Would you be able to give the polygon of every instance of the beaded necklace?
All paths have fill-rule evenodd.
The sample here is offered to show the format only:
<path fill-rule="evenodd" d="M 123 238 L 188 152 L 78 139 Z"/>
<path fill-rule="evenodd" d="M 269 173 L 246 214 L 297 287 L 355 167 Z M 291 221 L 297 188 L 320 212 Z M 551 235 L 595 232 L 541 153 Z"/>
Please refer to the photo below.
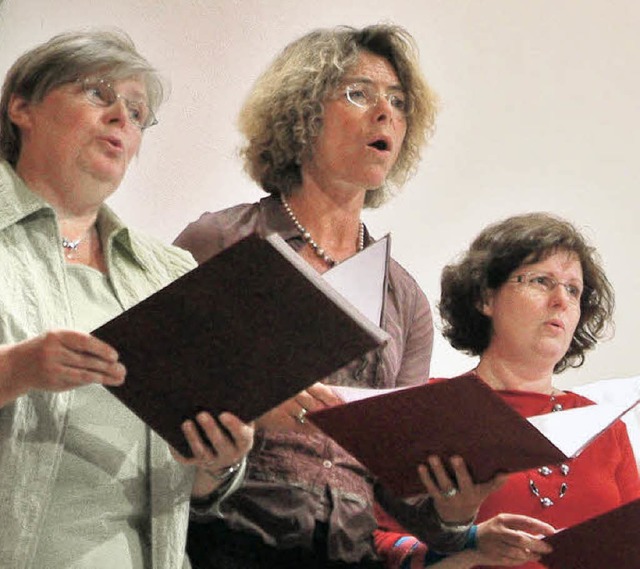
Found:
<path fill-rule="evenodd" d="M 542 494 L 534 480 L 529 476 L 529 490 L 540 502 L 543 507 L 546 508 L 554 506 L 557 500 L 563 498 L 568 490 L 568 483 L 564 479 L 560 484 L 557 494 L 554 498 Z M 545 478 L 551 475 L 555 472 L 553 467 L 547 466 L 542 466 L 536 470 L 541 476 Z M 553 394 L 550 399 L 552 406 L 551 412 L 558 412 L 563 410 L 562 404 L 558 402 Z M 560 475 L 566 478 L 570 471 L 570 465 L 563 463 L 557 467 Z"/>
<path fill-rule="evenodd" d="M 330 267 L 336 266 L 337 261 L 330 256 L 312 237 L 308 230 L 300 223 L 283 194 L 280 194 L 279 197 L 284 209 L 297 229 L 300 233 L 303 239 L 312 249 L 317 256 L 321 259 Z M 360 221 L 359 226 L 357 248 L 358 252 L 364 250 L 364 224 Z"/>

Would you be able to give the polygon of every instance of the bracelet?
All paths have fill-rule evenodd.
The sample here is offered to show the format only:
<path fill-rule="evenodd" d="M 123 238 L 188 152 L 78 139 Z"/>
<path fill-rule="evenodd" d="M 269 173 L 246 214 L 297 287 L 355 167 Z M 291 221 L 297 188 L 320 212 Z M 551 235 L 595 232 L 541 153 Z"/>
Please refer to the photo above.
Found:
<path fill-rule="evenodd" d="M 451 532 L 460 533 L 467 532 L 473 525 L 475 520 L 475 516 L 470 519 L 466 521 L 454 522 L 446 521 L 441 518 L 436 508 L 434 506 L 433 510 L 436 518 L 441 530 Z"/>
<path fill-rule="evenodd" d="M 463 549 L 477 549 L 477 534 L 478 526 L 474 524 L 471 527 L 468 534 L 467 540 L 465 544 Z"/>
<path fill-rule="evenodd" d="M 217 481 L 224 481 L 230 477 L 240 469 L 242 465 L 242 460 L 236 463 L 226 467 L 212 471 L 205 466 L 203 468 L 208 475 L 213 479 Z"/>
<path fill-rule="evenodd" d="M 438 514 L 438 521 L 441 529 L 444 530 L 458 533 L 467 532 L 473 525 L 475 518 L 465 522 L 448 522 L 441 519 Z"/>

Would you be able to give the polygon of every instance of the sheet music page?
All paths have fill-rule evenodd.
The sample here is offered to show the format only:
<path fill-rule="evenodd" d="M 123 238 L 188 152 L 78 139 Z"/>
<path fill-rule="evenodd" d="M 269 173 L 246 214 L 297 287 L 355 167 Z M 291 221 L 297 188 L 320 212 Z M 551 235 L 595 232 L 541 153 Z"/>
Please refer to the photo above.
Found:
<path fill-rule="evenodd" d="M 371 388 L 365 388 L 355 387 L 330 385 L 332 391 L 346 403 L 384 394 L 402 389 L 406 389 L 406 387 L 394 388 L 385 388 L 381 389 Z"/>
<path fill-rule="evenodd" d="M 389 234 L 359 252 L 323 274 L 323 278 L 328 282 L 353 305 L 372 322 L 377 325 L 381 324 L 390 240 Z"/>
<path fill-rule="evenodd" d="M 560 450 L 568 457 L 573 457 L 578 454 L 595 438 L 616 420 L 640 402 L 640 398 L 630 404 L 598 404 L 535 416 L 527 419 L 537 428 Z"/>

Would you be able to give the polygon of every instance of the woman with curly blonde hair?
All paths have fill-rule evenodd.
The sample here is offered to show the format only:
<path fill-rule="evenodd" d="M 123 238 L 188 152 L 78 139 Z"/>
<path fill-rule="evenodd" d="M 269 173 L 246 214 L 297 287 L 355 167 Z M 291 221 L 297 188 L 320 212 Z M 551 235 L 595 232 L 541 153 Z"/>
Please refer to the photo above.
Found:
<path fill-rule="evenodd" d="M 287 46 L 257 81 L 240 114 L 239 125 L 246 142 L 242 150 L 246 172 L 269 194 L 258 203 L 239 205 L 220 212 L 207 213 L 184 230 L 175 243 L 191 251 L 200 263 L 249 233 L 278 233 L 320 274 L 374 242 L 360 218 L 364 207 L 376 207 L 387 201 L 417 167 L 421 149 L 433 131 L 437 102 L 421 73 L 414 40 L 404 28 L 392 25 L 376 25 L 358 29 L 343 26 L 313 31 Z M 247 477 L 236 498 L 224 501 L 220 517 L 192 517 L 188 550 L 195 567 L 255 568 L 378 567 L 371 534 L 377 523 L 372 508 L 373 494 L 372 479 L 366 469 L 305 421 L 306 412 L 339 402 L 326 384 L 342 384 L 381 388 L 416 384 L 428 377 L 433 338 L 431 311 L 427 299 L 411 276 L 391 259 L 382 325 L 392 338 L 386 346 L 350 364 L 275 409 L 257 421 L 255 452 L 250 455 Z"/>
<path fill-rule="evenodd" d="M 156 113 L 163 99 L 162 78 L 124 31 L 115 28 L 63 32 L 21 54 L 6 73 L 0 96 L 0 354 L 0 567 L 18 569 L 114 569 L 189 569 L 185 548 L 190 495 L 206 498 L 211 509 L 239 484 L 254 430 L 229 413 L 216 418 L 204 410 L 181 424 L 192 457 L 182 457 L 105 388 L 125 383 L 127 371 L 116 349 L 90 333 L 194 268 L 195 260 L 183 250 L 165 245 L 125 224 L 105 202 L 117 191 L 148 130 L 157 123 Z"/>
<path fill-rule="evenodd" d="M 363 48 L 384 58 L 391 64 L 402 87 L 406 131 L 395 160 L 383 182 L 379 187 L 369 188 L 365 196 L 365 207 L 378 207 L 392 197 L 391 186 L 401 187 L 414 170 L 420 158 L 420 150 L 433 131 L 436 112 L 436 98 L 422 77 L 416 55 L 413 40 L 402 28 L 390 26 L 371 26 L 358 35 L 347 27 L 334 30 L 317 30 L 288 46 L 277 61 L 265 72 L 255 86 L 240 115 L 240 129 L 247 142 L 243 152 L 247 172 L 266 192 L 290 195 L 302 184 L 302 164 L 314 155 L 314 142 L 321 132 L 326 101 L 331 100 L 345 83 L 346 74 L 356 63 Z"/>

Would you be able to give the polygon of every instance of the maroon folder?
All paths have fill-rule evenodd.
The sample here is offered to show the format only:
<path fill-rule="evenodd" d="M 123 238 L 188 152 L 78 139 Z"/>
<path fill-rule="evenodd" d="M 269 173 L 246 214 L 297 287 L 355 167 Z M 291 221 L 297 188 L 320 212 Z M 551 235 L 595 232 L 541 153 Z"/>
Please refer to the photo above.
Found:
<path fill-rule="evenodd" d="M 387 341 L 388 335 L 365 317 L 306 263 L 277 234 L 264 238 L 252 235 L 231 246 L 163 289 L 94 331 L 95 335 L 116 348 L 127 371 L 125 385 L 108 389 L 185 456 L 191 454 L 180 428 L 182 422 L 204 408 L 215 415 L 228 410 L 245 421 L 253 420 L 298 392 Z"/>
<path fill-rule="evenodd" d="M 310 414 L 308 418 L 361 462 L 391 491 L 402 497 L 426 492 L 417 474 L 417 465 L 426 463 L 427 456 L 434 454 L 446 459 L 456 454 L 463 457 L 474 479 L 478 482 L 488 481 L 499 472 L 513 472 L 561 462 L 568 457 L 534 426 L 508 405 L 486 384 L 472 374 L 441 381 L 433 381 L 417 387 L 403 389 L 321 410 Z"/>
<path fill-rule="evenodd" d="M 553 547 L 553 552 L 542 557 L 541 562 L 550 569 L 640 569 L 640 498 L 632 502 L 576 525 L 565 529 L 544 539 Z"/>

